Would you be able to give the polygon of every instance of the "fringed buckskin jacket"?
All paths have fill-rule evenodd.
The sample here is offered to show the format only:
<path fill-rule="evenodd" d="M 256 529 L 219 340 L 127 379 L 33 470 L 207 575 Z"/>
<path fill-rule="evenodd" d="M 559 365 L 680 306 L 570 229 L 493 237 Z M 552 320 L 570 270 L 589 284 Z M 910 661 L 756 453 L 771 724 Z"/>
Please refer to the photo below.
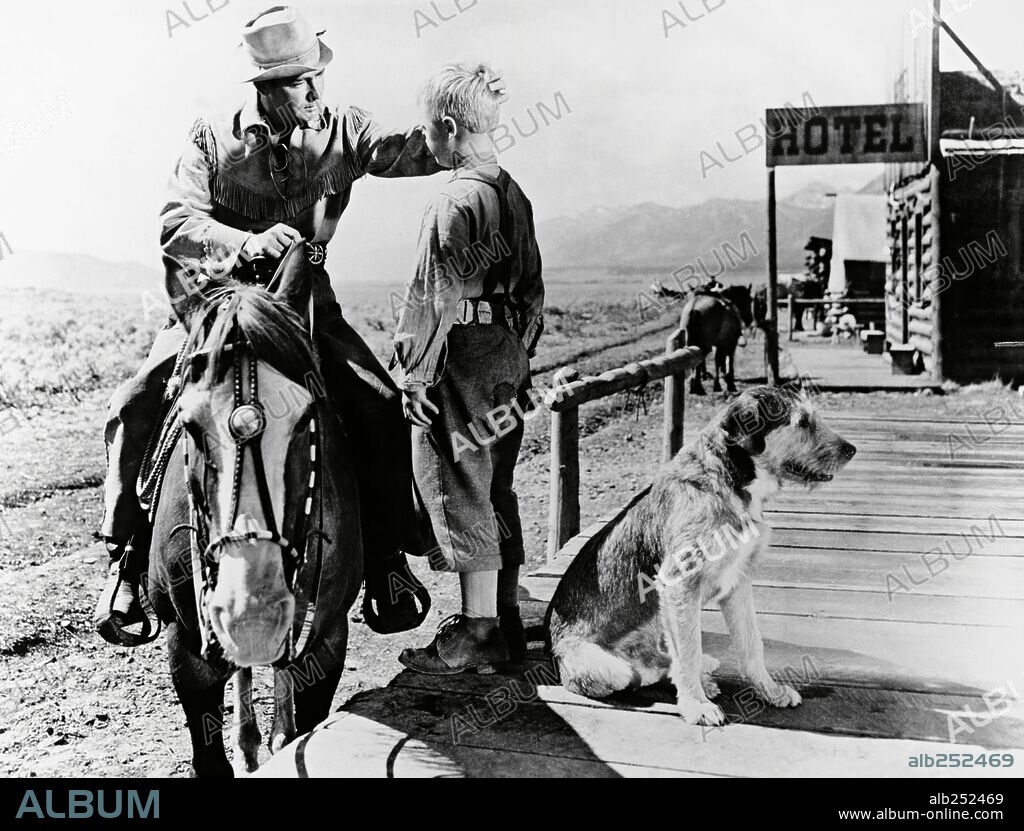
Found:
<path fill-rule="evenodd" d="M 421 127 L 403 133 L 385 130 L 363 108 L 325 109 L 319 130 L 296 126 L 276 135 L 258 109 L 255 90 L 244 106 L 220 118 L 200 118 L 192 125 L 187 143 L 170 179 L 168 200 L 161 212 L 161 244 L 164 254 L 182 266 L 196 267 L 209 277 L 230 273 L 247 238 L 281 222 L 297 230 L 310 242 L 329 243 L 350 200 L 353 183 L 365 175 L 392 177 L 429 175 L 441 170 L 427 148 Z"/>

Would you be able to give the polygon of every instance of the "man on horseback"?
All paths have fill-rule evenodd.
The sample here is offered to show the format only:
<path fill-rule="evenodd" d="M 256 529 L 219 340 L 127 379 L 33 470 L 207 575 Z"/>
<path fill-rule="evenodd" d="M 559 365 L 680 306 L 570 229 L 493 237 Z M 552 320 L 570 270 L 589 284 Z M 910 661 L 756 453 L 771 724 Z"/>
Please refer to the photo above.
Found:
<path fill-rule="evenodd" d="M 715 278 L 711 277 L 709 281 L 696 290 L 695 294 L 702 294 L 723 298 L 727 287 Z"/>
<path fill-rule="evenodd" d="M 167 269 L 175 269 L 184 292 L 198 291 L 207 278 L 229 276 L 244 282 L 265 283 L 273 274 L 280 258 L 294 242 L 304 238 L 313 276 L 313 317 L 326 391 L 352 437 L 361 504 L 366 576 L 365 617 L 375 631 L 396 632 L 416 627 L 426 612 L 425 590 L 419 585 L 421 610 L 408 592 L 392 598 L 387 575 L 397 573 L 410 580 L 404 553 L 424 554 L 430 544 L 419 536 L 413 495 L 410 442 L 399 391 L 367 345 L 344 319 L 325 268 L 326 249 L 349 202 L 353 183 L 366 174 L 382 177 L 429 175 L 441 170 L 427 149 L 421 128 L 406 132 L 387 132 L 361 108 L 338 109 L 324 105 L 323 75 L 333 53 L 293 7 L 274 7 L 251 20 L 244 28 L 245 82 L 255 85 L 247 102 L 221 117 L 197 119 L 172 176 L 168 199 L 161 213 L 161 240 Z M 103 531 L 110 557 L 109 577 L 94 617 L 99 633 L 111 643 L 133 645 L 143 640 L 125 629 L 133 623 L 147 623 L 139 601 L 139 579 L 146 570 L 151 531 L 135 485 L 167 395 L 185 332 L 172 322 L 162 329 L 140 371 L 114 394 L 105 431 L 108 460 Z"/>

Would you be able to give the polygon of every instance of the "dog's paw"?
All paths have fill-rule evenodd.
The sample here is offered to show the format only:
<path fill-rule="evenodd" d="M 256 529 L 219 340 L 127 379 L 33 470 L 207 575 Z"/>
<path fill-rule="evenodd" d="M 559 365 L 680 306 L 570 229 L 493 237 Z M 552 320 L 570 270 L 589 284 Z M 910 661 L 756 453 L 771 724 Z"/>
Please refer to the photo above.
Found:
<path fill-rule="evenodd" d="M 714 672 L 720 667 L 720 661 L 712 656 L 704 653 L 701 658 L 701 672 L 704 674 L 709 674 Z"/>
<path fill-rule="evenodd" d="M 765 686 L 758 689 L 759 696 L 769 704 L 777 708 L 795 707 L 801 704 L 802 699 L 799 693 L 794 689 L 787 685 L 773 684 L 770 686 Z"/>
<path fill-rule="evenodd" d="M 708 726 L 717 726 L 725 723 L 725 716 L 720 707 L 709 701 L 701 702 L 690 699 L 678 703 L 679 712 L 684 721 L 690 724 Z"/>
<path fill-rule="evenodd" d="M 701 679 L 702 688 L 706 697 L 710 699 L 713 699 L 718 697 L 720 693 L 720 688 L 713 678 L 707 674 L 702 674 Z"/>
<path fill-rule="evenodd" d="M 715 699 L 720 693 L 720 688 L 710 675 L 721 665 L 719 660 L 707 654 L 702 654 L 701 661 L 701 683 L 705 696 L 710 699 Z"/>

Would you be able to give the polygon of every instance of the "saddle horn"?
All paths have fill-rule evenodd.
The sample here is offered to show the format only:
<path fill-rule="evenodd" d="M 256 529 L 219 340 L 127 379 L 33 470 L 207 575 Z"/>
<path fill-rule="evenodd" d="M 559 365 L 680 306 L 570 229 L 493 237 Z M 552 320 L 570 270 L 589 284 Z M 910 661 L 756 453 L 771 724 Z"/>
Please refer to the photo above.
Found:
<path fill-rule="evenodd" d="M 268 287 L 273 290 L 275 297 L 285 301 L 308 322 L 309 306 L 312 293 L 312 275 L 305 248 L 305 240 L 294 242 L 284 255 Z"/>

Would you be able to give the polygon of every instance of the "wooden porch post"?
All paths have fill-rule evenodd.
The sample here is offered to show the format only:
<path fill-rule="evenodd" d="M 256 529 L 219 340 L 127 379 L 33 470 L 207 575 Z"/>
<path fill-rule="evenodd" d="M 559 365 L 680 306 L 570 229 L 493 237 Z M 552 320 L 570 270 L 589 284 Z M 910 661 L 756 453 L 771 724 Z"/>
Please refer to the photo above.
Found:
<path fill-rule="evenodd" d="M 941 160 L 940 134 L 941 130 L 941 113 L 940 26 L 932 26 L 931 67 L 928 92 L 930 109 L 929 152 L 931 183 L 931 263 L 934 275 L 940 274 L 942 259 L 942 231 L 943 211 L 940 168 Z M 944 325 L 942 310 L 942 292 L 932 292 L 932 380 L 937 383 L 945 381 L 943 331 Z M 933 19 L 942 20 L 941 0 L 933 0 Z"/>
<path fill-rule="evenodd" d="M 551 411 L 551 439 L 549 514 L 549 530 L 547 548 L 547 561 L 551 561 L 564 544 L 580 530 L 579 484 L 579 406 L 573 406 L 560 411 Z M 574 368 L 565 368 L 556 373 L 554 380 L 556 388 L 564 382 L 578 380 L 579 374 Z"/>
<path fill-rule="evenodd" d="M 931 262 L 934 275 L 939 275 L 942 259 L 942 238 L 941 229 L 943 218 L 941 198 L 941 174 L 939 166 L 933 164 L 930 171 L 931 179 Z M 941 383 L 945 380 L 943 330 L 944 324 L 942 312 L 943 302 L 942 292 L 933 292 L 931 309 L 932 315 L 932 380 L 936 383 Z"/>
<path fill-rule="evenodd" d="M 778 307 L 777 239 L 776 224 L 776 196 L 775 167 L 768 167 L 768 264 L 767 313 L 765 325 L 765 357 L 767 381 L 771 385 L 777 385 L 779 381 L 778 324 Z"/>

